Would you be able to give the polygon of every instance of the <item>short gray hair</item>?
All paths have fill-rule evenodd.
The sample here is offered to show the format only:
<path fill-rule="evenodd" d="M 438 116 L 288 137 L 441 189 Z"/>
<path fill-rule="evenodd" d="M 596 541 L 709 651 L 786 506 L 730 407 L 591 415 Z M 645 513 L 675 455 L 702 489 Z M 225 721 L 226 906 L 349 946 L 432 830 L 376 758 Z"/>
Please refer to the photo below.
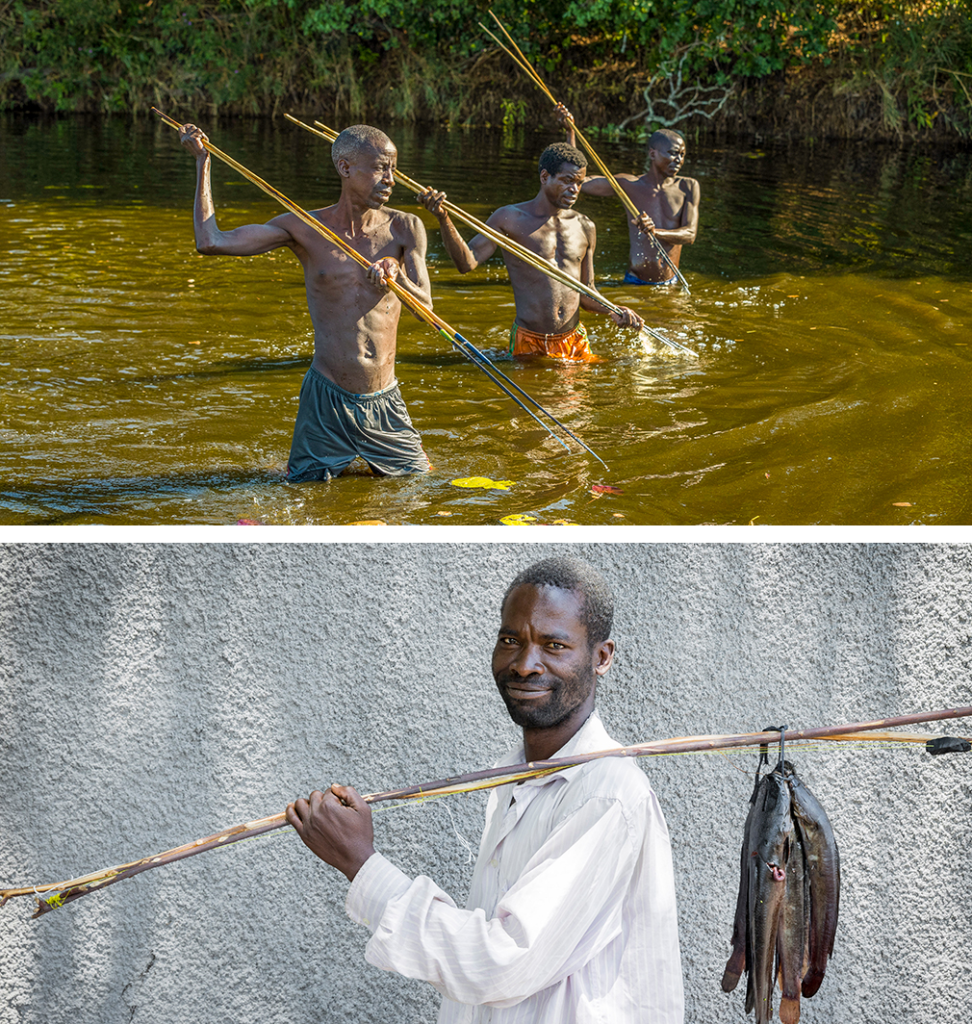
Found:
<path fill-rule="evenodd" d="M 379 151 L 384 149 L 392 141 L 385 133 L 378 129 L 368 125 L 353 125 L 343 130 L 333 142 L 331 152 L 332 160 L 337 167 L 338 160 L 342 158 L 352 162 L 361 150 L 368 145 Z"/>

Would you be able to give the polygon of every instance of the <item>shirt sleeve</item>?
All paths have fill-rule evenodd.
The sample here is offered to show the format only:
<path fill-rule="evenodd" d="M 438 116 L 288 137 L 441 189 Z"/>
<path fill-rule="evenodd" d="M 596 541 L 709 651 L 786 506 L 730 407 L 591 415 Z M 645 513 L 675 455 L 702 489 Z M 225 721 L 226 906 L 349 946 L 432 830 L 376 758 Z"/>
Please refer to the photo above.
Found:
<path fill-rule="evenodd" d="M 374 932 L 366 948 L 366 959 L 377 967 L 427 981 L 445 995 L 460 1003 L 510 1007 L 577 971 L 621 932 L 622 903 L 641 847 L 618 800 L 596 796 L 572 813 L 533 855 L 488 919 L 483 909 L 459 910 L 449 896 L 424 875 L 413 880 L 376 853 L 359 871 L 348 894 L 347 911 L 352 918 Z"/>

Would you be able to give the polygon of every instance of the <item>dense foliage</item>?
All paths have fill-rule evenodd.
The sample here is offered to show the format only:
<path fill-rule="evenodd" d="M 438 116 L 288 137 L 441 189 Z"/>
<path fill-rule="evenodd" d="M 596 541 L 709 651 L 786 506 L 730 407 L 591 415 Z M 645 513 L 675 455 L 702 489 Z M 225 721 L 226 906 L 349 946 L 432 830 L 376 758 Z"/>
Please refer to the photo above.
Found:
<path fill-rule="evenodd" d="M 0 104 L 59 110 L 138 111 L 153 103 L 177 109 L 261 113 L 304 104 L 342 116 L 479 121 L 521 119 L 538 98 L 477 23 L 493 25 L 484 0 L 258 0 L 0 0 Z M 951 133 L 968 134 L 972 123 L 972 10 L 967 0 L 871 0 L 858 4 L 819 0 L 498 0 L 492 6 L 562 98 L 605 120 L 632 120 L 647 99 L 646 119 L 674 121 L 679 101 L 671 81 L 708 89 L 712 104 L 743 85 L 775 78 L 785 83 L 809 76 L 826 87 L 830 97 L 869 94 L 879 105 L 883 127 L 897 133 L 945 127 Z M 667 88 L 669 107 L 655 106 L 651 96 Z"/>

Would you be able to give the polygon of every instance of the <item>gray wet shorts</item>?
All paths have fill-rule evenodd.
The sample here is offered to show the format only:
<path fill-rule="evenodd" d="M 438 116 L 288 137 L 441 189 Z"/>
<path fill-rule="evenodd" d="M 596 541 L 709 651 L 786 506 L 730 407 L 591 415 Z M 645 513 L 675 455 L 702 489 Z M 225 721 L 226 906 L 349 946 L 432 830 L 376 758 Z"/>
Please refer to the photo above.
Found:
<path fill-rule="evenodd" d="M 422 447 L 419 434 L 413 427 L 397 382 L 375 393 L 357 394 L 345 391 L 311 366 L 303 379 L 288 466 L 288 479 L 293 482 L 328 479 L 341 473 L 359 455 L 377 474 L 397 475 L 429 471 L 430 463 Z"/>

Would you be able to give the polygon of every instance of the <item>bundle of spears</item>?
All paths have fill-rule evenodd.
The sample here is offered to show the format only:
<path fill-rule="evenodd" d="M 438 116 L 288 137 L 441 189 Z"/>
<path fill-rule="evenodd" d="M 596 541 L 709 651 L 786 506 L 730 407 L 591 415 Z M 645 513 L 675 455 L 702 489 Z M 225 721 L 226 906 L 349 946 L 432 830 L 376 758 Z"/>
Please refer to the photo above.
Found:
<path fill-rule="evenodd" d="M 610 749 L 593 753 L 495 768 L 389 791 L 364 795 L 363 799 L 370 804 L 391 801 L 420 802 L 427 799 L 491 788 L 551 774 L 573 766 L 608 757 L 645 757 L 746 747 L 758 747 L 781 741 L 876 741 L 922 744 L 930 754 L 972 750 L 970 739 L 885 731 L 895 727 L 972 716 L 972 705 L 873 721 L 801 730 L 769 731 L 754 733 L 681 737 Z M 35 918 L 91 893 L 148 870 L 288 826 L 284 812 L 229 828 L 212 835 L 158 854 L 60 882 L 42 883 L 0 890 L 0 906 L 16 896 L 34 896 L 36 904 Z"/>

